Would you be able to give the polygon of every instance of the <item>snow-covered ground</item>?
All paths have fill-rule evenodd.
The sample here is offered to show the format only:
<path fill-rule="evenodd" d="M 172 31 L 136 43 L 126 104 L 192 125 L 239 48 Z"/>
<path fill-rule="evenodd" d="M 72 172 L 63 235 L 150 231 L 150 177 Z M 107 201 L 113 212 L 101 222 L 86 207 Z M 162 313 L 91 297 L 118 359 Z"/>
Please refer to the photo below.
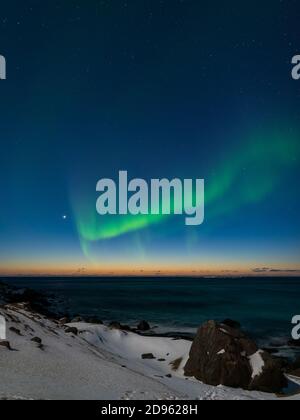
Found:
<path fill-rule="evenodd" d="M 143 399 L 156 400 L 191 399 L 210 400 L 239 400 L 278 399 L 275 395 L 205 385 L 192 378 L 184 378 L 183 367 L 187 359 L 191 344 L 189 341 L 169 338 L 144 337 L 133 333 L 113 330 L 105 326 L 80 323 L 69 325 L 78 329 L 79 334 L 66 333 L 65 328 L 57 323 L 27 310 L 10 306 L 0 310 L 0 314 L 7 319 L 7 338 L 13 350 L 0 346 L 0 399 L 27 399 L 110 400 L 114 399 L 133 400 Z M 155 359 L 142 359 L 142 354 L 152 353 Z M 32 340 L 35 336 L 42 340 L 42 345 Z M 177 370 L 172 365 L 176 360 Z M 290 399 L 300 399 L 300 396 L 295 396 Z"/>

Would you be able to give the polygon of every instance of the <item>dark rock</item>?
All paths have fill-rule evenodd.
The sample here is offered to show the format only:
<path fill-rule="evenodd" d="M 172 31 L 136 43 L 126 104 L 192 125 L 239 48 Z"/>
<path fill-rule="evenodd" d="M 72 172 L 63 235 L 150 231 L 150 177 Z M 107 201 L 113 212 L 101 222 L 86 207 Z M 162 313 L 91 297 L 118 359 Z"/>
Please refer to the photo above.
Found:
<path fill-rule="evenodd" d="M 288 340 L 288 345 L 292 347 L 298 347 L 296 348 L 300 347 L 300 340 L 290 340 L 289 342 Z"/>
<path fill-rule="evenodd" d="M 112 329 L 114 329 L 123 331 L 127 331 L 130 332 L 131 330 L 131 328 L 129 326 L 120 324 L 119 322 L 112 322 L 109 324 L 109 328 Z"/>
<path fill-rule="evenodd" d="M 229 319 L 225 319 L 221 324 L 228 326 L 235 329 L 239 329 L 241 328 L 241 324 L 237 321 Z"/>
<path fill-rule="evenodd" d="M 137 327 L 138 330 L 141 331 L 146 332 L 144 331 L 149 331 L 151 328 L 148 322 L 144 320 L 140 322 Z"/>
<path fill-rule="evenodd" d="M 296 358 L 298 359 L 294 360 L 294 362 L 290 364 L 289 369 L 290 367 L 289 371 L 294 371 L 300 369 L 300 358 Z"/>
<path fill-rule="evenodd" d="M 282 389 L 288 385 L 286 378 L 284 376 L 282 369 L 281 361 L 273 357 L 269 354 L 265 352 L 261 351 L 261 356 L 265 364 L 262 369 L 262 373 L 254 378 L 252 380 L 248 389 L 265 392 L 279 393 Z"/>
<path fill-rule="evenodd" d="M 109 325 L 109 327 L 110 329 L 114 329 L 121 330 L 122 328 L 121 324 L 118 322 L 111 322 Z"/>
<path fill-rule="evenodd" d="M 70 318 L 66 317 L 62 317 L 64 318 L 60 318 L 58 321 L 59 324 L 63 325 L 67 324 L 71 322 Z"/>
<path fill-rule="evenodd" d="M 87 318 L 86 322 L 92 324 L 99 325 L 103 325 L 103 321 L 98 319 L 99 318 L 93 317 L 89 317 L 91 318 Z"/>
<path fill-rule="evenodd" d="M 76 335 L 78 335 L 78 329 L 75 327 L 67 327 L 65 330 L 66 333 L 70 333 Z"/>
<path fill-rule="evenodd" d="M 147 360 L 155 359 L 154 355 L 151 353 L 147 353 L 149 354 L 142 354 L 142 359 L 149 359 Z"/>
<path fill-rule="evenodd" d="M 21 331 L 18 329 L 14 327 L 10 327 L 9 329 L 10 331 L 15 333 L 16 334 L 20 336 L 22 336 Z"/>
<path fill-rule="evenodd" d="M 21 302 L 17 303 L 12 303 L 6 306 L 6 308 L 10 308 L 11 307 L 15 309 L 19 309 L 31 312 L 33 309 L 30 303 L 28 302 Z"/>
<path fill-rule="evenodd" d="M 76 317 L 71 320 L 71 323 L 80 323 L 84 322 L 84 319 L 82 317 L 78 316 Z"/>
<path fill-rule="evenodd" d="M 0 340 L 0 347 L 3 347 L 9 349 L 7 350 L 12 350 L 10 345 L 9 341 L 5 340 Z"/>
<path fill-rule="evenodd" d="M 184 369 L 186 376 L 193 376 L 197 379 L 207 384 L 216 386 L 223 385 L 235 388 L 239 388 L 269 392 L 279 392 L 287 384 L 283 373 L 284 362 L 273 357 L 265 351 L 259 351 L 264 363 L 261 373 L 253 378 L 253 372 L 251 364 L 251 356 L 258 352 L 257 345 L 238 329 L 233 328 L 224 324 L 219 324 L 214 321 L 210 321 L 199 328 L 191 349 L 189 359 Z"/>
<path fill-rule="evenodd" d="M 253 355 L 253 354 L 257 352 L 258 348 L 255 342 L 250 339 L 246 337 L 243 337 L 239 339 L 239 342 L 244 352 L 245 352 L 248 357 Z"/>
<path fill-rule="evenodd" d="M 280 357 L 276 356 L 275 359 L 280 365 L 283 372 L 287 372 L 291 367 L 291 362 L 288 358 L 282 357 Z"/>
<path fill-rule="evenodd" d="M 170 374 L 164 375 L 168 378 L 172 378 L 172 375 Z"/>
<path fill-rule="evenodd" d="M 218 324 L 213 321 L 212 320 L 200 327 L 191 348 L 189 359 L 184 369 L 186 376 L 193 376 L 197 379 L 207 384 L 216 386 L 221 385 L 237 388 L 241 387 L 247 389 L 251 380 L 252 373 L 248 358 L 249 349 L 257 351 L 255 343 L 249 343 L 249 341 L 240 331 L 227 326 Z"/>
<path fill-rule="evenodd" d="M 40 345 L 42 344 L 42 339 L 38 337 L 35 337 L 31 339 L 31 341 L 36 343 Z"/>
<path fill-rule="evenodd" d="M 131 330 L 130 326 L 126 325 L 121 325 L 121 330 L 123 331 L 130 332 Z"/>
<path fill-rule="evenodd" d="M 162 358 L 157 360 L 160 362 L 165 362 L 167 360 Z"/>

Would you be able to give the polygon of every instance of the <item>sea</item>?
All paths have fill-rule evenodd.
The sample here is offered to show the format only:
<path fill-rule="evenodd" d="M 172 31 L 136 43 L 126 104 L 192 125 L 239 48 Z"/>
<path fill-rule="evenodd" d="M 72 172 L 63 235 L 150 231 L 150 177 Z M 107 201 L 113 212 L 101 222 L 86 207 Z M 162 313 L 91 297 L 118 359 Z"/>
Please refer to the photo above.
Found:
<path fill-rule="evenodd" d="M 157 333 L 182 333 L 194 335 L 198 327 L 207 320 L 212 320 L 222 321 L 229 318 L 238 321 L 242 326 L 243 330 L 262 345 L 272 347 L 282 347 L 286 356 L 285 344 L 291 339 L 291 333 L 293 326 L 291 322 L 294 316 L 300 314 L 300 278 L 180 278 L 176 277 L 150 278 L 141 277 L 127 278 L 111 278 L 79 277 L 29 278 L 19 277 L 2 280 L 20 287 L 28 287 L 43 292 L 52 293 L 63 299 L 64 310 L 72 316 L 79 314 L 83 317 L 97 317 L 105 322 L 117 321 L 132 326 L 136 325 L 140 320 L 147 320 Z"/>

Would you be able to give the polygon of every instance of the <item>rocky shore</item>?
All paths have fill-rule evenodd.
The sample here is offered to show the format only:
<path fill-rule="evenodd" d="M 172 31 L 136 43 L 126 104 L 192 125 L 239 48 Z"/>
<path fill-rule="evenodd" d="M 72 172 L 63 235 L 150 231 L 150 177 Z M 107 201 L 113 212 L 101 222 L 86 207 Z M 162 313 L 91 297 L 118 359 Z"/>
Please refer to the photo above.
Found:
<path fill-rule="evenodd" d="M 47 294 L 41 293 L 29 288 L 19 288 L 5 283 L 0 280 L 0 304 L 15 303 L 26 303 L 35 311 L 39 313 L 55 319 L 62 317 L 63 313 L 59 308 L 61 305 L 63 308 L 64 304 L 63 299 L 53 294 Z"/>
<path fill-rule="evenodd" d="M 95 385 L 94 368 L 101 376 L 106 367 L 118 382 L 120 376 L 124 376 L 121 388 L 118 383 L 112 391 L 113 398 L 122 398 L 126 393 L 126 377 L 130 376 L 135 384 L 135 394 L 141 390 L 147 394 L 140 394 L 139 399 L 166 398 L 202 399 L 210 393 L 217 399 L 272 399 L 279 395 L 283 396 L 283 391 L 291 380 L 296 383 L 300 381 L 300 360 L 291 361 L 278 357 L 263 349 L 259 349 L 256 343 L 244 333 L 238 322 L 228 319 L 220 323 L 210 321 L 200 326 L 194 339 L 178 335 L 173 336 L 155 334 L 148 322 L 144 320 L 135 326 L 122 325 L 118 322 L 104 323 L 96 318 L 83 319 L 80 315 L 73 317 L 52 310 L 58 299 L 54 296 L 44 295 L 29 289 L 19 289 L 0 282 L 0 315 L 6 320 L 7 338 L 0 341 L 1 378 L 0 393 L 5 394 L 5 389 L 10 390 L 8 397 L 20 394 L 20 385 L 24 379 L 24 375 L 33 375 L 33 386 L 36 379 L 37 385 L 23 390 L 31 398 L 60 398 L 54 390 L 56 381 L 61 390 L 61 395 L 69 399 L 77 398 L 83 385 L 80 381 L 72 387 L 67 378 L 78 377 L 78 359 L 80 366 L 90 366 L 80 373 L 91 386 L 97 386 L 100 395 L 96 398 L 105 397 L 108 384 Z M 48 395 L 41 395 L 37 384 L 47 380 L 38 373 L 45 369 L 51 376 L 59 359 L 60 371 L 65 377 L 48 379 Z M 69 364 L 72 358 L 77 361 L 76 367 Z M 96 393 L 90 389 L 91 397 Z M 27 371 L 29 362 L 31 373 Z"/>

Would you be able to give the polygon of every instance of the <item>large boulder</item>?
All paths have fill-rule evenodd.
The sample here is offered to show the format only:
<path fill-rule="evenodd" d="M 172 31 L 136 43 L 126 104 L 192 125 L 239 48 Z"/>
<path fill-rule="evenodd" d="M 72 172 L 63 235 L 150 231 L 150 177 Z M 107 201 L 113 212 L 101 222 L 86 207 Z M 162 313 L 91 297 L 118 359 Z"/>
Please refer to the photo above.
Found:
<path fill-rule="evenodd" d="M 248 348 L 244 347 L 241 339 L 247 340 L 243 334 L 239 331 L 223 324 L 219 324 L 214 321 L 210 321 L 199 328 L 199 329 L 192 345 L 188 361 L 184 369 L 186 376 L 192 376 L 201 381 L 207 384 L 216 386 L 221 385 L 238 388 L 238 387 L 247 388 L 251 379 L 251 371 L 247 356 L 250 356 Z"/>
<path fill-rule="evenodd" d="M 210 321 L 199 328 L 191 348 L 189 358 L 184 369 L 185 375 L 193 377 L 207 384 L 216 386 L 221 385 L 237 388 L 256 390 L 261 390 L 267 392 L 278 392 L 284 385 L 284 377 L 280 363 L 270 355 L 263 351 L 259 351 L 254 341 L 250 340 L 242 331 L 224 324 L 219 324 L 214 321 Z"/>

